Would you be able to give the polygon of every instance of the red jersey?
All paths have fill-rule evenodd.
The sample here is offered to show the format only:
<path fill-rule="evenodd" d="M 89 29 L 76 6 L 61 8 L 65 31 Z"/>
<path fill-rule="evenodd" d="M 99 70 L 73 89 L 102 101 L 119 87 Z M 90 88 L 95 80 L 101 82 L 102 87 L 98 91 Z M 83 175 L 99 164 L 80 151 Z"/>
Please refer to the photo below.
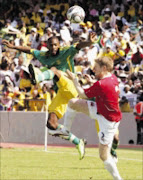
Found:
<path fill-rule="evenodd" d="M 140 102 L 136 104 L 135 108 L 135 112 L 141 115 L 143 115 L 143 102 Z M 143 120 L 143 117 L 136 116 L 135 119 Z"/>
<path fill-rule="evenodd" d="M 110 77 L 106 77 L 100 80 L 99 80 L 95 83 L 89 88 L 84 90 L 85 93 L 88 98 L 92 98 L 94 97 L 96 98 L 97 108 L 97 112 L 102 115 L 108 120 L 117 122 L 121 120 L 122 116 L 119 106 L 119 104 L 118 100 L 119 96 L 118 81 L 116 76 L 112 74 Z"/>

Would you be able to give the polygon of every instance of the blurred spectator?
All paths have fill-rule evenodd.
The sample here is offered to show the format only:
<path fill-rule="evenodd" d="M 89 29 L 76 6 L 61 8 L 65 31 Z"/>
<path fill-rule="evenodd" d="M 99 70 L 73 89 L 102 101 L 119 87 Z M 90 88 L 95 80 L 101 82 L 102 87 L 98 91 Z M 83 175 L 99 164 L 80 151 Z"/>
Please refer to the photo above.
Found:
<path fill-rule="evenodd" d="M 120 101 L 119 104 L 120 104 L 120 108 L 122 112 L 130 112 L 131 110 L 131 108 L 127 98 L 124 96 L 123 96 Z"/>
<path fill-rule="evenodd" d="M 13 111 L 21 111 L 25 110 L 25 102 L 24 104 L 25 98 L 25 93 L 21 91 L 20 91 L 18 87 L 15 87 L 12 98 L 13 98 Z"/>
<path fill-rule="evenodd" d="M 2 57 L 2 63 L 0 65 L 0 84 L 2 84 L 2 82 L 7 74 L 9 76 L 11 77 L 12 75 L 12 73 L 9 69 L 9 63 L 7 59 L 5 58 L 7 57 Z"/>
<path fill-rule="evenodd" d="M 36 28 L 32 28 L 31 31 L 30 35 L 28 36 L 27 45 L 31 47 L 32 48 L 38 49 L 37 48 L 40 43 L 40 36 L 37 32 L 37 29 Z"/>
<path fill-rule="evenodd" d="M 137 144 L 143 144 L 143 94 L 141 94 L 141 95 L 138 99 L 138 101 L 136 105 L 135 106 L 134 111 L 135 119 L 137 126 Z"/>
<path fill-rule="evenodd" d="M 130 86 L 127 84 L 126 84 L 123 91 L 122 98 L 124 95 L 130 104 L 130 106 L 133 110 L 137 97 L 137 94 L 131 92 L 130 90 Z"/>
<path fill-rule="evenodd" d="M 71 42 L 72 42 L 72 38 L 70 32 L 70 31 L 67 25 L 67 22 L 65 22 L 65 25 L 61 28 L 60 32 L 61 40 L 63 41 L 62 46 L 70 46 Z"/>
<path fill-rule="evenodd" d="M 29 92 L 31 89 L 31 85 L 32 87 L 31 83 L 29 73 L 28 67 L 22 66 L 21 65 L 20 76 L 20 82 L 19 86 L 20 90 L 23 90 L 25 92 Z"/>
<path fill-rule="evenodd" d="M 137 52 L 133 54 L 132 58 L 131 59 L 133 66 L 134 67 L 142 65 L 141 64 L 142 59 L 143 61 L 143 55 L 140 51 L 140 49 L 138 45 L 137 48 Z"/>
<path fill-rule="evenodd" d="M 103 53 L 103 56 L 107 56 L 113 59 L 115 55 L 115 54 L 111 49 L 111 45 L 109 45 L 107 44 Z"/>
<path fill-rule="evenodd" d="M 51 37 L 53 36 L 53 32 L 51 27 L 48 27 L 47 29 L 46 27 L 43 37 L 45 40 L 46 41 Z"/>
<path fill-rule="evenodd" d="M 3 96 L 1 98 L 1 105 L 5 111 L 11 111 L 12 109 L 12 99 L 10 95 L 9 97 L 9 92 L 8 91 L 4 91 L 3 94 Z"/>
<path fill-rule="evenodd" d="M 116 45 L 116 48 L 114 58 L 113 56 L 114 62 L 114 66 L 117 66 L 115 65 L 120 64 L 124 59 L 125 61 L 125 52 L 121 49 L 119 45 Z"/>
<path fill-rule="evenodd" d="M 123 38 L 123 34 L 121 33 L 119 33 L 118 37 L 118 41 L 121 45 L 121 47 L 123 50 L 126 49 L 127 45 L 127 43 L 125 39 Z"/>
<path fill-rule="evenodd" d="M 42 99 L 38 90 L 35 89 L 35 91 L 34 89 L 31 95 L 31 97 L 29 97 L 29 103 L 28 106 L 29 104 L 29 109 L 27 110 L 32 111 L 41 111 L 44 103 L 45 103 Z"/>
<path fill-rule="evenodd" d="M 120 59 L 120 62 L 116 65 L 115 69 L 119 70 L 119 72 L 124 72 L 128 74 L 129 74 L 130 70 L 130 66 L 129 62 L 128 62 L 124 59 Z"/>
<path fill-rule="evenodd" d="M 125 83 L 127 82 L 127 78 L 128 76 L 124 73 L 120 73 L 119 78 L 120 79 L 119 83 L 120 97 L 122 97 L 124 93 Z"/>
<path fill-rule="evenodd" d="M 42 38 L 41 36 L 40 42 L 37 48 L 39 50 L 43 51 L 47 51 L 48 50 L 46 40 L 47 39 L 43 36 Z"/>

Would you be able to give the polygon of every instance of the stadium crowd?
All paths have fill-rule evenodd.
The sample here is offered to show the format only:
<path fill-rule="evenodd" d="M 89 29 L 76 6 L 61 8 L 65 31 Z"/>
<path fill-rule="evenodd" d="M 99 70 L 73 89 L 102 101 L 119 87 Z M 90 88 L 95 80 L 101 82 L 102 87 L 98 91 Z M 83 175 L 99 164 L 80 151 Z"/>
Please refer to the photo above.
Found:
<path fill-rule="evenodd" d="M 120 103 L 120 107 L 123 112 L 128 112 L 132 111 L 138 100 L 138 97 L 143 96 L 143 9 L 142 0 L 122 0 L 98 1 L 94 2 L 90 1 L 70 1 L 66 0 L 44 1 L 32 1 L 28 2 L 11 0 L 11 3 L 4 2 L 0 4 L 1 9 L 0 24 L 0 35 L 1 39 L 6 39 L 10 41 L 10 43 L 16 45 L 29 46 L 34 49 L 45 51 L 48 51 L 47 46 L 47 40 L 53 36 L 58 36 L 60 40 L 60 45 L 63 47 L 79 42 L 78 41 L 87 41 L 90 32 L 96 32 L 96 41 L 89 47 L 84 48 L 74 57 L 75 65 L 75 71 L 82 87 L 86 88 L 90 86 L 89 78 L 95 79 L 94 73 L 92 68 L 96 59 L 102 56 L 110 56 L 114 61 L 114 74 L 118 77 L 119 83 L 120 95 L 119 99 Z M 28 54 L 0 45 L 0 111 L 43 111 L 50 104 L 56 93 L 53 89 L 53 80 L 44 81 L 37 85 L 32 85 L 30 78 L 28 67 L 29 63 L 40 69 L 44 68 L 41 63 L 30 54 Z M 66 13 L 69 7 L 74 5 L 78 5 L 84 8 L 86 15 L 85 20 L 79 24 L 71 23 L 66 17 Z"/>

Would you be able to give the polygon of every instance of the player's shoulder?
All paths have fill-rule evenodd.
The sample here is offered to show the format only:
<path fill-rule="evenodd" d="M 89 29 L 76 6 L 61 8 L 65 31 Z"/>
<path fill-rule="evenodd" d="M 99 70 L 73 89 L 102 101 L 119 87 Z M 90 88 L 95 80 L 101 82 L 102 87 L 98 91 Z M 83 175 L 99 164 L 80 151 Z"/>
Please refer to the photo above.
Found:
<path fill-rule="evenodd" d="M 111 79 L 117 82 L 118 83 L 119 82 L 117 76 L 114 74 L 112 74 L 111 77 Z"/>
<path fill-rule="evenodd" d="M 34 49 L 30 49 L 32 50 L 30 51 L 33 55 L 34 54 L 42 56 L 46 56 L 47 55 L 47 51 L 42 51 Z"/>
<path fill-rule="evenodd" d="M 75 49 L 76 48 L 76 44 L 71 44 L 73 45 L 60 47 L 60 51 L 65 51 L 71 49 Z"/>
<path fill-rule="evenodd" d="M 39 51 L 40 56 L 46 56 L 47 55 L 47 51 Z"/>
<path fill-rule="evenodd" d="M 71 47 L 69 46 L 62 46 L 61 48 L 60 46 L 60 51 L 64 51 L 69 49 Z"/>

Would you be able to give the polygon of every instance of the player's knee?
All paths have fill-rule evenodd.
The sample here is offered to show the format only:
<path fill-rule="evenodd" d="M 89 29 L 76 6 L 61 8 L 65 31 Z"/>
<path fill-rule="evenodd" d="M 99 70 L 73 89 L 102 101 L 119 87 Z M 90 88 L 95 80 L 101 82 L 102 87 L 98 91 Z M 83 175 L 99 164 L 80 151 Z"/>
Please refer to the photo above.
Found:
<path fill-rule="evenodd" d="M 76 98 L 71 99 L 68 103 L 68 106 L 72 109 L 74 109 L 74 106 L 78 99 Z"/>
<path fill-rule="evenodd" d="M 116 143 L 120 142 L 119 141 L 119 137 L 116 133 L 114 136 L 113 142 Z"/>
<path fill-rule="evenodd" d="M 48 121 L 50 120 L 47 120 L 47 125 L 46 123 L 47 128 L 51 130 L 55 130 L 57 128 L 52 127 L 54 126 Z"/>
<path fill-rule="evenodd" d="M 55 113 L 50 113 L 48 118 L 46 126 L 48 126 L 46 127 L 50 129 L 53 130 L 57 129 L 58 125 L 58 119 Z"/>
<path fill-rule="evenodd" d="M 99 156 L 102 161 L 108 160 L 107 159 L 107 155 L 103 153 L 102 152 Z"/>

